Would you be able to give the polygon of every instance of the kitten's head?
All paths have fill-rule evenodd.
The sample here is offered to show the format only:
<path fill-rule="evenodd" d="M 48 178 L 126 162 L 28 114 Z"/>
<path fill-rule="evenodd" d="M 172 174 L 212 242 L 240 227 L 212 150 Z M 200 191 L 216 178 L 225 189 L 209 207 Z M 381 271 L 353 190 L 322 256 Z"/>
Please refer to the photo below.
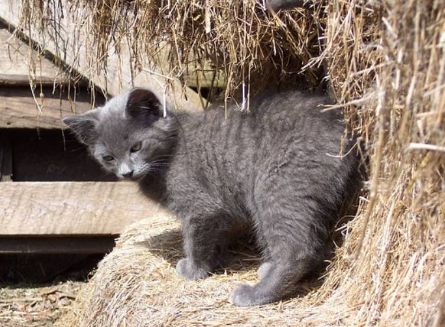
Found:
<path fill-rule="evenodd" d="M 165 165 L 174 142 L 175 129 L 174 118 L 170 115 L 164 116 L 164 111 L 158 97 L 148 89 L 136 88 L 129 92 L 121 94 L 113 98 L 102 107 L 78 116 L 64 118 L 63 122 L 70 127 L 80 141 L 89 146 L 90 152 L 103 166 L 107 170 L 115 174 L 120 178 L 140 179 L 149 173 L 156 172 Z"/>

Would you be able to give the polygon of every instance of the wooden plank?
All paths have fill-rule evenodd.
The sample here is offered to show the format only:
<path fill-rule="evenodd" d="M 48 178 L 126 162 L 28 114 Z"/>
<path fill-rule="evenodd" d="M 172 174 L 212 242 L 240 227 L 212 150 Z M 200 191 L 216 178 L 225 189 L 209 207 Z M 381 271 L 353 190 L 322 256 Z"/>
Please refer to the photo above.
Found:
<path fill-rule="evenodd" d="M 5 28 L 0 26 L 0 85 L 5 85 L 24 86 L 29 85 L 31 76 L 36 84 L 49 85 L 68 84 L 69 78 L 54 63 L 42 56 L 38 56 L 36 51 L 29 48 L 28 45 L 15 37 Z M 192 87 L 205 87 L 209 88 L 213 86 L 221 88 L 225 86 L 225 81 L 219 76 L 215 78 L 215 72 L 208 63 L 203 67 L 196 67 L 190 62 L 187 73 L 186 84 Z M 168 66 L 167 61 L 162 69 L 167 72 Z M 30 72 L 30 66 L 36 69 Z M 199 78 L 200 86 L 197 82 Z"/>
<path fill-rule="evenodd" d="M 0 87 L 0 128 L 63 128 L 67 127 L 61 121 L 62 117 L 70 116 L 80 114 L 92 109 L 92 105 L 89 102 L 90 96 L 84 89 L 77 97 L 75 102 L 67 100 L 67 94 L 61 96 L 52 93 L 52 88 L 44 88 L 42 93 L 43 97 L 34 99 L 29 87 Z M 39 104 L 40 108 L 37 106 L 36 102 Z"/>
<path fill-rule="evenodd" d="M 62 73 L 60 69 L 47 59 L 41 56 L 39 57 L 35 51 L 30 49 L 26 44 L 16 38 L 5 28 L 0 28 L 0 85 L 29 85 L 31 77 L 37 84 L 50 85 L 68 82 L 68 79 Z M 30 72 L 30 66 L 36 69 Z"/>
<path fill-rule="evenodd" d="M 29 75 L 25 75 L 15 74 L 13 75 L 0 73 L 0 86 L 23 86 L 30 85 L 30 79 Z M 57 85 L 62 84 L 66 84 L 69 82 L 65 79 L 56 78 L 54 79 L 50 77 L 40 75 L 36 78 L 33 78 L 33 80 L 36 85 L 51 86 L 55 84 Z"/>
<path fill-rule="evenodd" d="M 112 235 L 121 233 L 128 224 L 151 215 L 171 215 L 158 204 L 141 195 L 137 184 L 132 182 L 6 182 L 0 184 L 0 236 L 13 235 Z"/>
<path fill-rule="evenodd" d="M 129 89 L 134 86 L 148 87 L 160 96 L 164 94 L 164 87 L 169 81 L 174 89 L 166 94 L 167 100 L 178 109 L 190 111 L 199 111 L 203 109 L 204 102 L 202 102 L 198 94 L 189 88 L 183 89 L 178 80 L 167 80 L 157 73 L 153 74 L 143 69 L 133 74 L 131 66 L 131 58 L 129 44 L 123 39 L 120 45 L 120 56 L 115 55 L 117 51 L 113 47 L 109 49 L 106 73 L 96 70 L 96 66 L 90 64 L 92 53 L 90 48 L 85 46 L 90 35 L 87 24 L 82 24 L 77 34 L 73 32 L 73 26 L 78 26 L 83 18 L 80 11 L 68 10 L 70 6 L 67 0 L 61 0 L 55 3 L 55 11 L 64 9 L 64 15 L 58 15 L 59 32 L 56 43 L 49 33 L 36 28 L 31 30 L 31 35 L 27 35 L 28 30 L 22 30 L 28 37 L 39 44 L 48 51 L 100 87 L 108 94 L 115 95 Z M 21 1 L 12 1 L 0 5 L 0 18 L 13 26 L 20 24 Z"/>
<path fill-rule="evenodd" d="M 115 244 L 114 237 L 110 236 L 102 237 L 94 236 L 88 236 L 84 237 L 0 237 L 0 254 L 52 254 L 56 253 L 61 254 L 100 254 L 110 252 L 113 248 Z"/>

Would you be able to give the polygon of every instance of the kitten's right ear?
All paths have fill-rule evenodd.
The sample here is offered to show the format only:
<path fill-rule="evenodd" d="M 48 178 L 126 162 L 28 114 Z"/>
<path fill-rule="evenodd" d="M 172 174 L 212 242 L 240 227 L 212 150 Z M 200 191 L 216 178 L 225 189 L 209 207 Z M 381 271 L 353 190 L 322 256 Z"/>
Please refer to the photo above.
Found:
<path fill-rule="evenodd" d="M 85 144 L 90 145 L 93 143 L 97 136 L 96 127 L 98 120 L 95 111 L 91 111 L 84 114 L 78 116 L 62 118 L 63 123 L 65 123 L 75 134 L 79 141 Z"/>

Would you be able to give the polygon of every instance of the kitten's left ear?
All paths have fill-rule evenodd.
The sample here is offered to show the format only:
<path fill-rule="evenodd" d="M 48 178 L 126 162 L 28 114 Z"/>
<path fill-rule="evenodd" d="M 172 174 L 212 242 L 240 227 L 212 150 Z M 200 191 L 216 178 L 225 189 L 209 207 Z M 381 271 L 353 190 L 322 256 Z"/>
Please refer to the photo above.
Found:
<path fill-rule="evenodd" d="M 163 116 L 163 112 L 161 104 L 158 98 L 154 93 L 149 90 L 141 88 L 134 88 L 129 94 L 126 107 L 126 111 L 129 116 L 139 121 L 146 122 L 151 122 Z"/>
<path fill-rule="evenodd" d="M 85 144 L 89 145 L 93 144 L 97 137 L 96 126 L 98 120 L 96 111 L 93 110 L 78 116 L 62 118 L 63 123 L 65 123 L 75 134 L 79 141 Z"/>

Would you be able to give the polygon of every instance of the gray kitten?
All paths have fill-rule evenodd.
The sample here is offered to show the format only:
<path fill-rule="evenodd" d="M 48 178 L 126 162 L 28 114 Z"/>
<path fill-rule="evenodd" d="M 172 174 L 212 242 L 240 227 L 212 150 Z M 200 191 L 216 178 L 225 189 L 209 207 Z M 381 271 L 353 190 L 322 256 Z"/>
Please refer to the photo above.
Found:
<path fill-rule="evenodd" d="M 340 207 L 357 186 L 357 157 L 351 153 L 342 157 L 340 145 L 344 129 L 341 114 L 335 111 L 321 112 L 323 105 L 330 102 L 327 96 L 292 92 L 257 97 L 251 101 L 252 112 L 246 113 L 231 109 L 227 120 L 222 110 L 211 110 L 197 114 L 167 112 L 166 117 L 158 97 L 149 90 L 138 88 L 111 99 L 104 107 L 79 116 L 63 120 L 90 149 L 94 157 L 107 169 L 119 177 L 138 181 L 145 194 L 169 207 L 180 217 L 183 232 L 185 257 L 177 263 L 177 272 L 187 280 L 203 279 L 223 263 L 229 237 L 236 230 L 247 228 L 253 231 L 263 255 L 263 263 L 259 269 L 260 282 L 255 285 L 241 285 L 231 294 L 230 301 L 241 306 L 258 305 L 276 301 L 292 294 L 298 281 L 308 273 L 318 268 L 327 257 L 330 247 L 330 232 L 338 217 Z M 343 153 L 349 152 L 350 146 L 347 140 Z"/>

